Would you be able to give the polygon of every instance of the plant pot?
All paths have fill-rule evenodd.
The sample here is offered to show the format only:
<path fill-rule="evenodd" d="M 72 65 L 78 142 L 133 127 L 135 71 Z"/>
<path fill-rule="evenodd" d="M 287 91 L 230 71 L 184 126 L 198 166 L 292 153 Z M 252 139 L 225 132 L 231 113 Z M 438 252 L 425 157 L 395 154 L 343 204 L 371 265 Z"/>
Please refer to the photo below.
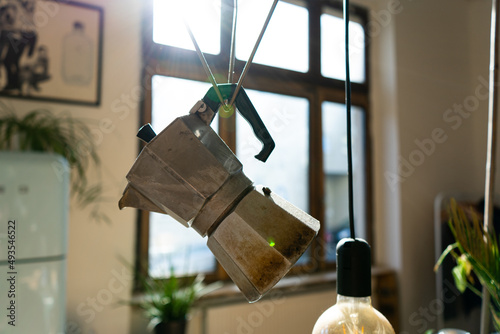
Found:
<path fill-rule="evenodd" d="M 185 320 L 181 321 L 163 322 L 162 322 L 155 326 L 154 331 L 155 329 L 155 334 L 185 334 L 187 321 Z"/>

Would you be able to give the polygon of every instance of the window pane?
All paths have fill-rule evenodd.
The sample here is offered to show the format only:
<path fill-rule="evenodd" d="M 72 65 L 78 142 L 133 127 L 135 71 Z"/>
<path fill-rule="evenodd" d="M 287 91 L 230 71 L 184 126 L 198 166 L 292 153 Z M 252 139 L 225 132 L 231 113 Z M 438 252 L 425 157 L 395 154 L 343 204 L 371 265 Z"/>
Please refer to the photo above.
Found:
<path fill-rule="evenodd" d="M 191 228 L 187 228 L 182 225 L 169 216 L 156 213 L 150 213 L 149 254 L 149 272 L 152 277 L 166 277 L 170 276 L 170 266 L 173 266 L 176 275 L 187 275 L 202 272 L 206 273 L 215 271 L 216 267 L 215 258 L 206 245 L 206 239 L 201 236 Z"/>
<path fill-rule="evenodd" d="M 260 152 L 262 145 L 255 136 L 251 127 L 241 115 L 237 116 L 236 128 L 237 140 L 237 155 L 243 165 L 244 173 L 256 184 L 261 184 L 267 186 L 274 192 L 304 211 L 308 211 L 308 165 L 309 139 L 308 120 L 309 106 L 308 99 L 296 97 L 250 90 L 246 90 L 248 95 L 277 145 L 265 164 L 253 157 Z"/>
<path fill-rule="evenodd" d="M 157 133 L 161 131 L 175 119 L 180 116 L 187 115 L 196 102 L 202 99 L 212 85 L 208 83 L 191 80 L 169 77 L 158 75 L 154 75 L 152 79 L 152 125 Z M 218 117 L 215 117 L 211 125 L 213 129 L 218 129 Z"/>
<path fill-rule="evenodd" d="M 171 0 L 154 0 L 153 5 L 153 42 L 191 50 L 195 50 L 192 42 L 185 27 L 184 18 L 188 23 L 203 53 L 219 54 L 220 50 L 220 27 L 221 0 L 185 0 L 181 1 Z"/>
<path fill-rule="evenodd" d="M 340 239 L 350 236 L 348 210 L 347 144 L 346 115 L 345 104 L 325 102 L 322 104 L 323 152 L 325 183 L 325 213 L 327 249 L 327 261 L 333 261 L 336 257 L 336 245 Z M 366 218 L 365 211 L 365 132 L 365 113 L 360 107 L 352 107 L 352 129 L 353 163 L 354 208 L 356 237 L 366 238 L 365 223 Z"/>
<path fill-rule="evenodd" d="M 276 144 L 275 148 L 265 164 L 253 157 L 260 152 L 262 145 L 255 136 L 251 127 L 239 113 L 236 120 L 236 136 L 237 142 L 236 149 L 237 155 L 243 165 L 243 172 L 257 185 L 261 184 L 268 187 L 278 195 L 304 211 L 308 212 L 308 181 L 309 159 L 309 103 L 308 99 L 252 90 L 246 90 L 249 97 Z M 297 264 L 307 263 L 310 256 L 309 250 L 297 262 Z"/>
<path fill-rule="evenodd" d="M 254 61 L 256 63 L 302 72 L 308 72 L 308 55 L 309 51 L 308 44 L 308 12 L 306 8 L 281 1 L 277 6 L 255 56 Z M 246 61 L 250 55 L 256 41 L 259 35 L 272 4 L 272 0 L 253 0 L 239 3 L 238 14 L 236 49 L 236 58 Z"/>
<path fill-rule="evenodd" d="M 215 270 L 216 266 L 215 258 L 206 245 L 206 240 L 191 228 L 186 228 L 169 216 L 150 212 L 149 259 L 149 272 L 154 277 L 164 277 L 169 275 L 170 265 L 174 266 L 176 275 L 192 274 L 199 272 L 211 272 Z M 161 131 L 177 117 L 187 115 L 194 104 L 203 97 L 211 85 L 207 83 L 155 75 L 152 81 L 152 125 L 157 133 Z M 212 127 L 217 128 L 217 117 L 212 123 Z"/>
<path fill-rule="evenodd" d="M 323 76 L 341 80 L 345 80 L 345 31 L 343 18 L 327 14 L 321 14 L 321 72 Z M 349 24 L 349 31 L 350 73 L 351 81 L 361 83 L 365 82 L 365 41 L 364 30 L 361 24 L 351 21 Z"/>

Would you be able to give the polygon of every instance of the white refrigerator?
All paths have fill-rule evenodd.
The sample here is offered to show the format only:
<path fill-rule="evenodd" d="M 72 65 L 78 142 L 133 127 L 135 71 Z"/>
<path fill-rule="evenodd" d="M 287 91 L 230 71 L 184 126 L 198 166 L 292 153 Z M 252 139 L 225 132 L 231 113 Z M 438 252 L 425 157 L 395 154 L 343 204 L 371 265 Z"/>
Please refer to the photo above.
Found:
<path fill-rule="evenodd" d="M 12 152 L 0 152 L 0 333 L 29 333 L 64 334 L 65 322 L 66 290 L 66 261 L 69 194 L 69 171 L 66 160 L 57 155 L 42 153 Z"/>

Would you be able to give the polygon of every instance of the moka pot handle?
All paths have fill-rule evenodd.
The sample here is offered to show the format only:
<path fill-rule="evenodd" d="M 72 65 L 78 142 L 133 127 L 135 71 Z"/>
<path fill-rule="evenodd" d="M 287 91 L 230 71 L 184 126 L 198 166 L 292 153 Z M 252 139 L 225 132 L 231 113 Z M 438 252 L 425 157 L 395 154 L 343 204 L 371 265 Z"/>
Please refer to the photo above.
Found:
<path fill-rule="evenodd" d="M 275 146 L 275 143 L 250 100 L 244 89 L 241 87 L 235 100 L 236 108 L 243 117 L 248 121 L 252 128 L 255 135 L 263 145 L 263 147 L 259 153 L 254 157 L 257 159 L 264 162 L 266 161 L 272 152 Z M 221 103 L 213 87 L 211 87 L 203 98 L 203 101 L 216 113 L 219 109 Z M 229 100 L 232 96 L 236 87 L 236 84 L 217 84 L 218 87 L 224 100 Z"/>

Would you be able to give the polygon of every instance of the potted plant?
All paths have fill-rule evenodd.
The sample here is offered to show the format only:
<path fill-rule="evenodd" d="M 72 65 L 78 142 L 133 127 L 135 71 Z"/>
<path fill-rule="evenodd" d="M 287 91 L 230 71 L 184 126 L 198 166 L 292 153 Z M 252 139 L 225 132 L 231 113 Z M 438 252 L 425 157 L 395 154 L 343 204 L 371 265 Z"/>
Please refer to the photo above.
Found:
<path fill-rule="evenodd" d="M 440 257 L 436 265 L 435 270 L 439 267 L 445 257 L 451 254 L 456 261 L 457 265 L 453 268 L 452 272 L 457 289 L 463 293 L 467 288 L 481 297 L 482 292 L 473 286 L 474 280 L 473 272 L 483 288 L 486 288 L 490 295 L 490 301 L 489 306 L 496 331 L 500 331 L 500 254 L 497 235 L 491 226 L 488 232 L 484 230 L 483 225 L 477 214 L 473 210 L 467 212 L 452 199 L 450 203 L 449 211 L 450 215 L 449 226 L 456 242 L 447 247 Z"/>
<path fill-rule="evenodd" d="M 143 277 L 139 275 L 138 279 L 140 286 L 143 290 L 144 295 L 140 297 L 139 301 L 131 303 L 144 310 L 145 316 L 150 320 L 148 327 L 150 330 L 154 330 L 156 334 L 183 334 L 185 333 L 189 312 L 197 299 L 206 294 L 220 287 L 220 283 L 215 283 L 208 285 L 203 284 L 204 275 L 198 275 L 194 277 L 186 277 L 180 278 L 175 276 L 172 266 L 170 272 L 170 277 L 167 279 L 153 279 L 151 276 Z"/>
<path fill-rule="evenodd" d="M 87 174 L 88 168 L 91 164 L 99 165 L 99 160 L 91 132 L 86 123 L 67 114 L 61 114 L 55 115 L 44 109 L 36 109 L 23 116 L 19 116 L 0 103 L 0 151 L 22 151 L 55 153 L 65 157 L 72 172 L 70 177 L 72 194 L 76 197 L 78 203 L 82 208 L 92 203 L 91 217 L 98 221 L 109 221 L 108 217 L 99 210 L 98 202 L 101 200 L 102 188 L 100 184 L 89 185 Z M 65 170 L 63 172 L 70 172 Z"/>

